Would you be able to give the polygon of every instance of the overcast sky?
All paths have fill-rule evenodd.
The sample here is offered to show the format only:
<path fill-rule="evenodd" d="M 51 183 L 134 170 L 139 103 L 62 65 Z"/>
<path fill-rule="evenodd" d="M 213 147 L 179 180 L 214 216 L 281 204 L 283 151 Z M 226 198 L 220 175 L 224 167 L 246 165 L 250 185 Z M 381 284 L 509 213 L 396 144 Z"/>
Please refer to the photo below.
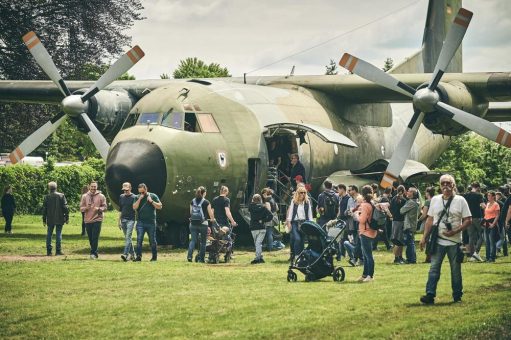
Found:
<path fill-rule="evenodd" d="M 171 74 L 181 60 L 190 57 L 197 57 L 208 63 L 215 62 L 227 68 L 233 76 L 242 76 L 245 71 L 251 75 L 279 75 L 288 74 L 292 66 L 296 65 L 295 75 L 312 75 L 323 74 L 330 59 L 338 61 L 344 52 L 349 52 L 381 67 L 388 56 L 398 63 L 420 49 L 428 2 L 427 0 L 314 0 L 152 0 L 143 2 L 147 19 L 136 23 L 130 31 L 133 45 L 138 44 L 147 54 L 130 72 L 138 79 L 156 79 L 163 73 Z M 511 71 L 511 0 L 465 0 L 462 5 L 475 13 L 464 40 L 464 68 L 465 72 L 488 71 Z M 343 36 L 328 43 L 267 67 L 264 66 L 345 33 Z"/>

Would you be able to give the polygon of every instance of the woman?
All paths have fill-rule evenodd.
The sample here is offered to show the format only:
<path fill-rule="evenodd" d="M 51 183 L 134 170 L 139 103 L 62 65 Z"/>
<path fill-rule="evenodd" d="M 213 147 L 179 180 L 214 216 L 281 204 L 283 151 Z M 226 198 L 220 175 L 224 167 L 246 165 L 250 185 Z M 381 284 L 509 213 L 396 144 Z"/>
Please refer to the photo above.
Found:
<path fill-rule="evenodd" d="M 6 222 L 5 227 L 5 234 L 12 234 L 12 222 L 14 214 L 16 207 L 14 196 L 12 194 L 12 186 L 5 186 L 4 193 L 1 200 L 1 205 L 2 213 L 4 217 Z"/>
<path fill-rule="evenodd" d="M 430 205 L 431 200 L 435 195 L 435 188 L 433 187 L 427 187 L 425 193 L 425 200 L 424 204 L 421 209 L 421 214 L 418 220 L 420 224 L 420 232 L 424 232 L 425 223 L 428 216 L 427 215 Z M 431 255 L 427 253 L 425 263 L 430 263 L 431 261 Z"/>
<path fill-rule="evenodd" d="M 496 243 L 498 235 L 498 229 L 497 224 L 500 211 L 500 207 L 496 200 L 496 195 L 494 191 L 490 191 L 487 195 L 488 202 L 485 206 L 484 211 L 484 218 L 483 222 L 484 232 L 486 244 L 486 262 L 495 262 L 496 256 Z"/>
<path fill-rule="evenodd" d="M 251 264 L 256 264 L 265 262 L 262 255 L 262 244 L 264 240 L 266 232 L 265 226 L 265 222 L 271 221 L 273 219 L 273 215 L 269 208 L 269 204 L 267 203 L 268 207 L 263 203 L 261 195 L 256 194 L 252 197 L 252 201 L 249 206 L 250 218 L 250 225 L 249 225 L 252 235 L 254 239 L 255 249 L 255 259 L 251 261 Z"/>
<path fill-rule="evenodd" d="M 404 185 L 399 185 L 397 188 L 397 195 L 392 198 L 390 205 L 390 210 L 393 217 L 392 226 L 392 230 L 391 241 L 394 245 L 393 252 L 395 257 L 394 264 L 404 264 L 405 262 L 402 256 L 403 249 L 404 243 L 404 215 L 400 213 L 400 209 L 405 205 L 406 201 L 404 195 L 406 191 Z"/>
<path fill-rule="evenodd" d="M 372 186 L 366 185 L 361 189 L 361 194 L 363 198 L 363 201 L 360 205 L 359 209 L 360 213 L 359 218 L 359 227 L 358 231 L 361 244 L 362 253 L 364 258 L 364 267 L 362 276 L 356 281 L 365 283 L 373 281 L 374 275 L 374 261 L 372 253 L 372 244 L 377 235 L 377 230 L 373 230 L 369 226 L 372 214 L 373 206 L 371 202 L 373 197 Z"/>
<path fill-rule="evenodd" d="M 304 245 L 304 236 L 300 229 L 303 222 L 307 221 L 313 221 L 312 209 L 312 205 L 308 197 L 306 188 L 302 185 L 298 185 L 288 210 L 288 214 L 286 220 L 287 227 L 291 234 L 291 249 L 292 255 L 290 259 L 291 263 L 294 259 L 294 256 L 298 256 L 303 251 Z"/>
<path fill-rule="evenodd" d="M 208 220 L 205 216 L 209 216 L 210 221 L 214 221 L 214 217 L 210 202 L 205 199 L 206 195 L 206 191 L 205 187 L 201 186 L 196 190 L 196 197 L 190 202 L 190 213 L 191 217 L 189 226 L 191 235 L 191 239 L 188 250 L 187 258 L 188 262 L 192 262 L 193 255 L 193 251 L 199 238 L 200 233 L 200 248 L 198 256 L 196 258 L 196 262 L 205 263 L 206 242 L 208 227 Z M 197 213 L 201 216 L 200 220 L 195 220 L 194 217 Z"/>
<path fill-rule="evenodd" d="M 274 218 L 270 221 L 265 223 L 266 231 L 265 238 L 267 242 L 267 247 L 270 252 L 273 250 L 273 229 L 275 225 L 274 221 L 277 216 L 278 207 L 273 197 L 273 190 L 270 188 L 264 188 L 261 194 L 266 207 L 271 211 Z"/>

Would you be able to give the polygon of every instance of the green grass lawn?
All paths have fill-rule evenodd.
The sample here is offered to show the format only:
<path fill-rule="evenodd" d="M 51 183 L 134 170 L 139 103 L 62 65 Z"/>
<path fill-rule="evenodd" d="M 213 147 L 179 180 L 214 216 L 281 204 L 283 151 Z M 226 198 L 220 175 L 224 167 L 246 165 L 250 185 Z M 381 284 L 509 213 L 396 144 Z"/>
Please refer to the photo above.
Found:
<path fill-rule="evenodd" d="M 464 289 L 465 293 L 462 304 L 452 304 L 448 261 L 444 263 L 435 306 L 422 306 L 418 299 L 423 294 L 429 266 L 425 264 L 395 266 L 391 253 L 382 250 L 375 253 L 376 269 L 374 282 L 365 285 L 354 282 L 362 272 L 362 267 L 346 268 L 346 282 L 337 283 L 328 278 L 312 283 L 304 283 L 302 274 L 298 272 L 298 282 L 289 284 L 286 280 L 288 249 L 265 255 L 266 264 L 250 265 L 253 255 L 252 249 L 238 249 L 233 263 L 214 265 L 187 263 L 185 251 L 160 247 L 158 262 L 150 263 L 148 247 L 142 263 L 121 262 L 120 257 L 123 245 L 122 234 L 116 226 L 114 213 L 109 213 L 103 227 L 99 245 L 100 260 L 88 260 L 88 240 L 80 235 L 80 215 L 73 215 L 70 224 L 64 227 L 63 250 L 66 256 L 47 258 L 45 254 L 45 230 L 37 216 L 15 216 L 12 235 L 0 234 L 0 337 L 5 338 L 221 338 L 435 338 L 502 339 L 511 337 L 511 258 L 500 256 L 495 264 L 467 263 L 463 265 Z M 424 255 L 419 253 L 419 261 L 424 261 Z"/>

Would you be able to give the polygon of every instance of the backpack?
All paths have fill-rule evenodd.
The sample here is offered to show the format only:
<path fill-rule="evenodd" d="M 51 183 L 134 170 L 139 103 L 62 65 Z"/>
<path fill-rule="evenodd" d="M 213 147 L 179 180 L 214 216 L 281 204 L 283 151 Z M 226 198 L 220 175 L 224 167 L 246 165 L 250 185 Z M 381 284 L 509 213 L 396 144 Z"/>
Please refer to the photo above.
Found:
<path fill-rule="evenodd" d="M 333 219 L 337 216 L 338 210 L 338 202 L 337 202 L 335 194 L 326 192 L 324 194 L 325 197 L 324 202 L 324 215 L 326 218 Z"/>
<path fill-rule="evenodd" d="M 383 211 L 379 210 L 374 206 L 376 205 L 371 204 L 372 206 L 372 210 L 371 219 L 369 225 L 370 229 L 374 230 L 378 230 L 382 228 L 382 226 L 384 226 L 386 222 L 386 215 Z"/>
<path fill-rule="evenodd" d="M 203 212 L 202 205 L 204 201 L 203 197 L 200 202 L 197 205 L 196 199 L 193 199 L 192 202 L 191 215 L 190 220 L 193 225 L 198 225 L 202 224 L 205 220 L 204 214 Z"/>

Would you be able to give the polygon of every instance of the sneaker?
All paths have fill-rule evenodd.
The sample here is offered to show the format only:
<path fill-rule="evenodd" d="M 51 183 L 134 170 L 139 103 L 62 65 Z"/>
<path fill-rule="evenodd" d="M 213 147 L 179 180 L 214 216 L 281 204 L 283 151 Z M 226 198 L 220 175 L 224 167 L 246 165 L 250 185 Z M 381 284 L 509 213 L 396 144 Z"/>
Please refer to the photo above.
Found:
<path fill-rule="evenodd" d="M 139 256 L 137 256 L 134 261 L 137 262 L 141 262 L 141 257 Z"/>
<path fill-rule="evenodd" d="M 453 298 L 453 303 L 461 303 L 462 301 L 461 297 L 455 297 L 457 298 Z"/>
<path fill-rule="evenodd" d="M 355 281 L 359 282 L 363 282 L 366 278 L 367 277 L 361 276 Z"/>
<path fill-rule="evenodd" d="M 63 256 L 64 254 L 60 251 L 58 251 L 58 253 L 57 251 L 55 255 L 58 256 Z"/>
<path fill-rule="evenodd" d="M 420 302 L 424 304 L 434 304 L 434 296 L 430 294 L 426 294 L 420 298 Z"/>
<path fill-rule="evenodd" d="M 349 264 L 353 267 L 357 266 L 356 265 L 354 261 L 352 261 L 354 260 L 350 258 L 348 261 Z"/>
<path fill-rule="evenodd" d="M 51 252 L 47 252 L 47 255 L 45 256 L 52 256 L 52 253 Z"/>
<path fill-rule="evenodd" d="M 473 257 L 478 261 L 481 262 L 483 262 L 483 260 L 478 253 L 474 252 L 472 256 Z"/>
<path fill-rule="evenodd" d="M 193 262 L 192 258 L 187 258 L 188 263 L 189 262 Z"/>
<path fill-rule="evenodd" d="M 262 258 L 260 258 L 259 261 L 259 263 L 265 263 L 264 259 Z"/>
<path fill-rule="evenodd" d="M 128 259 L 128 255 L 126 254 L 123 254 L 122 253 L 121 258 L 125 263 Z"/>
<path fill-rule="evenodd" d="M 255 259 L 251 261 L 250 264 L 256 264 L 260 263 L 260 260 L 259 259 Z"/>
<path fill-rule="evenodd" d="M 156 257 L 152 257 L 150 260 L 150 262 L 156 262 L 157 260 L 157 258 Z"/>
<path fill-rule="evenodd" d="M 90 259 L 94 260 L 98 258 L 93 254 L 91 254 L 90 257 Z"/>
<path fill-rule="evenodd" d="M 370 276 L 366 276 L 368 277 L 364 278 L 362 282 L 365 283 L 374 281 L 374 279 Z"/>
<path fill-rule="evenodd" d="M 473 256 L 474 255 L 470 256 L 468 261 L 471 262 L 475 262 L 478 260 Z"/>

